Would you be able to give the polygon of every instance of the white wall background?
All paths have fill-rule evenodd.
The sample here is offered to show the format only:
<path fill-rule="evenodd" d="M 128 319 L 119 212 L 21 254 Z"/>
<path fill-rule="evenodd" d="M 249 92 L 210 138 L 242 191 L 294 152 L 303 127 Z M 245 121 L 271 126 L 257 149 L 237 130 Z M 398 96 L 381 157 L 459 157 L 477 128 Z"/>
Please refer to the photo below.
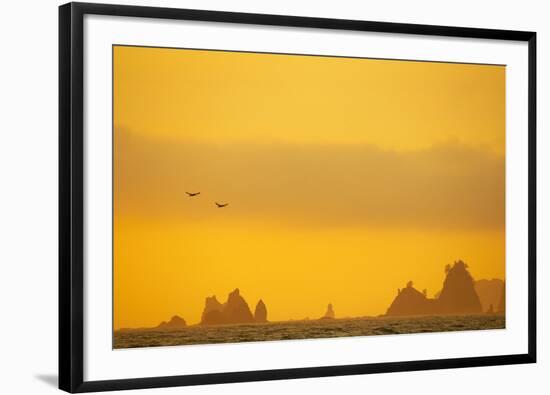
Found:
<path fill-rule="evenodd" d="M 8 394 L 55 394 L 57 383 L 57 7 L 61 2 L 50 0 L 28 0 L 3 4 L 0 27 L 0 268 L 0 392 Z M 392 394 L 406 391 L 411 394 L 438 395 L 495 393 L 502 394 L 547 394 L 550 390 L 550 350 L 544 332 L 549 326 L 548 304 L 550 295 L 543 285 L 550 283 L 550 276 L 543 264 L 550 258 L 550 245 L 548 241 L 550 214 L 543 202 L 550 200 L 550 157 L 550 139 L 544 132 L 550 118 L 547 104 L 550 100 L 550 80 L 545 69 L 550 69 L 549 20 L 550 11 L 546 1 L 463 0 L 445 1 L 415 0 L 360 1 L 280 0 L 275 1 L 233 0 L 127 1 L 119 0 L 118 3 L 356 19 L 538 31 L 538 205 L 539 362 L 535 365 L 479 368 L 253 383 L 169 389 L 132 391 L 125 393 L 192 394 L 264 394 L 299 393 Z"/>

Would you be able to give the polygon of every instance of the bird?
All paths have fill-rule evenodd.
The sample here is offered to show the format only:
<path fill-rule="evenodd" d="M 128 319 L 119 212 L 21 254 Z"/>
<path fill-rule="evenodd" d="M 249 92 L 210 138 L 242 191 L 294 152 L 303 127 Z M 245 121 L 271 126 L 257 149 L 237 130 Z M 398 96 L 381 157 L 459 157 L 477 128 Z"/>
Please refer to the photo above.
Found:
<path fill-rule="evenodd" d="M 191 192 L 186 192 L 186 193 L 189 197 L 193 197 L 199 195 L 200 193 L 201 192 L 189 193 Z"/>
<path fill-rule="evenodd" d="M 228 203 L 222 204 L 221 204 L 217 202 L 215 202 L 215 203 L 218 208 L 222 208 L 228 206 Z"/>

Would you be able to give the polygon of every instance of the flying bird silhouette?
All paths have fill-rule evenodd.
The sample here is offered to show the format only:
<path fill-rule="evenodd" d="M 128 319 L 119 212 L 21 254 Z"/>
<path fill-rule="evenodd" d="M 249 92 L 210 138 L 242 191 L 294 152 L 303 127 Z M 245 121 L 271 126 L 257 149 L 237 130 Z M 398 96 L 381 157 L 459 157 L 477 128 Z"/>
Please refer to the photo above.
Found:
<path fill-rule="evenodd" d="M 221 204 L 217 202 L 215 202 L 215 203 L 218 208 L 222 208 L 228 206 L 229 203 Z"/>
<path fill-rule="evenodd" d="M 186 193 L 189 197 L 193 197 L 199 195 L 200 193 L 201 192 L 189 193 L 191 192 L 186 192 Z"/>

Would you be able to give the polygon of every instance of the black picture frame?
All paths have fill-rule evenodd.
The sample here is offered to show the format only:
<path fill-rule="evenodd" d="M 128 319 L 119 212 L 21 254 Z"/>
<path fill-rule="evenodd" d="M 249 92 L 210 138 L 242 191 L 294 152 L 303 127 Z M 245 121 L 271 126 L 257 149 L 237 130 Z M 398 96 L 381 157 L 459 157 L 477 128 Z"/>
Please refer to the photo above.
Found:
<path fill-rule="evenodd" d="M 197 10 L 82 3 L 69 3 L 59 7 L 59 388 L 69 392 L 84 392 L 256 381 L 407 371 L 532 363 L 536 362 L 536 32 L 378 22 Z M 528 42 L 528 267 L 528 352 L 523 354 L 366 364 L 220 373 L 138 378 L 100 381 L 85 381 L 83 376 L 84 366 L 83 331 L 84 304 L 83 295 L 84 278 L 83 263 L 84 209 L 83 126 L 83 19 L 87 14 L 217 22 L 358 31 L 518 41 Z"/>

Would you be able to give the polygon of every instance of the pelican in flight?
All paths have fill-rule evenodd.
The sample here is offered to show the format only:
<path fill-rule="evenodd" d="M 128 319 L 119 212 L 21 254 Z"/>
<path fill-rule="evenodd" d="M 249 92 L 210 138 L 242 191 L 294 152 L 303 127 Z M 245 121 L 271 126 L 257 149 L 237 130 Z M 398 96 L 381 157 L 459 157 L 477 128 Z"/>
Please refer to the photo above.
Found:
<path fill-rule="evenodd" d="M 191 192 L 186 192 L 186 193 L 189 197 L 193 197 L 199 195 L 200 193 L 201 192 L 189 193 Z"/>
<path fill-rule="evenodd" d="M 215 203 L 218 208 L 222 208 L 228 206 L 229 203 L 221 204 L 217 202 L 215 202 Z"/>

